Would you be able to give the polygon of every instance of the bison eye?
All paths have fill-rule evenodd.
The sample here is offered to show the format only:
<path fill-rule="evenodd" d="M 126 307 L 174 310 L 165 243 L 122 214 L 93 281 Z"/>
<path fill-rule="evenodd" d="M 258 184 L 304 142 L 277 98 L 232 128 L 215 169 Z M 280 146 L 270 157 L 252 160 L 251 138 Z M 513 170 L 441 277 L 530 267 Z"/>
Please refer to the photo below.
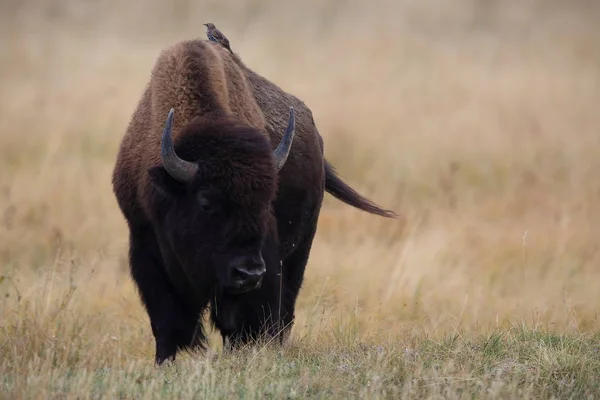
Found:
<path fill-rule="evenodd" d="M 201 210 L 205 212 L 209 212 L 209 213 L 213 211 L 213 207 L 211 205 L 210 201 L 204 196 L 200 195 L 198 198 L 199 203 Z"/>

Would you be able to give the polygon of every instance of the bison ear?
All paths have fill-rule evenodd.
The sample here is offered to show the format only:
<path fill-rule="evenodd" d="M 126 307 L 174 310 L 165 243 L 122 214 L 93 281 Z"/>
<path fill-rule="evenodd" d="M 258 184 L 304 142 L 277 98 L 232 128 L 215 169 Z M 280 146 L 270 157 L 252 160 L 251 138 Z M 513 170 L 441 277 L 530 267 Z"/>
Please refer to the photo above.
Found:
<path fill-rule="evenodd" d="M 172 178 L 166 170 L 161 166 L 157 166 L 149 169 L 148 172 L 152 186 L 163 196 L 168 198 L 176 196 L 184 192 L 184 185 Z"/>

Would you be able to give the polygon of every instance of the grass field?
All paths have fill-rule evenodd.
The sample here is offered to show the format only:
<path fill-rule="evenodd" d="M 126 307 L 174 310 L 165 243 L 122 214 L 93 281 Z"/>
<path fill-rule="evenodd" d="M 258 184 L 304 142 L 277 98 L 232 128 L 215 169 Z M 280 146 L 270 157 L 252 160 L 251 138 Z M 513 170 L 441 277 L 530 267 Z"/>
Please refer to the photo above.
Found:
<path fill-rule="evenodd" d="M 600 394 L 600 7 L 593 1 L 528 0 L 314 1 L 305 2 L 250 0 L 146 2 L 9 0 L 0 6 L 0 398 L 411 398 L 598 398 Z M 325 154 L 349 183 L 376 202 L 403 215 L 393 221 L 359 212 L 327 196 L 296 312 L 297 317 L 289 348 L 259 347 L 222 355 L 219 334 L 211 332 L 209 354 L 181 354 L 174 366 L 154 367 L 154 342 L 147 317 L 128 274 L 126 225 L 113 196 L 110 180 L 118 146 L 160 49 L 177 40 L 205 35 L 204 22 L 213 22 L 229 36 L 233 48 L 249 67 L 306 101 L 325 140 Z"/>

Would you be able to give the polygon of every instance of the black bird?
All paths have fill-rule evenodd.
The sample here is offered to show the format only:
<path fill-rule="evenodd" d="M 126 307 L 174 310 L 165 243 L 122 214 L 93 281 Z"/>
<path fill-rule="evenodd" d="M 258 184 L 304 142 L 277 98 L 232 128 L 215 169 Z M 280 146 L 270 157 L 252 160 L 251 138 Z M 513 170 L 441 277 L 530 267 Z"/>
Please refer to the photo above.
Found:
<path fill-rule="evenodd" d="M 214 24 L 210 23 L 202 24 L 207 27 L 207 36 L 209 40 L 220 44 L 224 47 L 229 50 L 232 55 L 233 53 L 230 47 L 229 41 L 226 36 L 217 29 Z"/>

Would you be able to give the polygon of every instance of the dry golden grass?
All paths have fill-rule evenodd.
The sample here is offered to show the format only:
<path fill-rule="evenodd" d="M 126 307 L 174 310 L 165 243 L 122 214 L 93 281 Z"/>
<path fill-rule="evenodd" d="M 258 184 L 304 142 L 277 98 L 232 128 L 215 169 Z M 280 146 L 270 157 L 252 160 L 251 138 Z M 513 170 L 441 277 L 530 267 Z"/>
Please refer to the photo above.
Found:
<path fill-rule="evenodd" d="M 564 397 L 597 395 L 599 310 L 600 264 L 600 7 L 593 2 L 491 0 L 339 2 L 213 1 L 89 2 L 4 1 L 0 6 L 0 344 L 0 395 L 12 398 L 93 397 L 277 397 Z M 231 357 L 182 356 L 177 365 L 158 370 L 152 365 L 154 346 L 149 324 L 127 272 L 127 231 L 109 183 L 119 142 L 160 49 L 173 41 L 204 35 L 202 23 L 211 21 L 221 28 L 249 67 L 303 99 L 311 108 L 325 143 L 325 154 L 348 182 L 378 203 L 404 215 L 396 222 L 362 213 L 327 197 L 298 304 L 291 348 L 281 352 L 268 348 Z M 210 344 L 218 354 L 221 340 L 213 332 Z"/>

